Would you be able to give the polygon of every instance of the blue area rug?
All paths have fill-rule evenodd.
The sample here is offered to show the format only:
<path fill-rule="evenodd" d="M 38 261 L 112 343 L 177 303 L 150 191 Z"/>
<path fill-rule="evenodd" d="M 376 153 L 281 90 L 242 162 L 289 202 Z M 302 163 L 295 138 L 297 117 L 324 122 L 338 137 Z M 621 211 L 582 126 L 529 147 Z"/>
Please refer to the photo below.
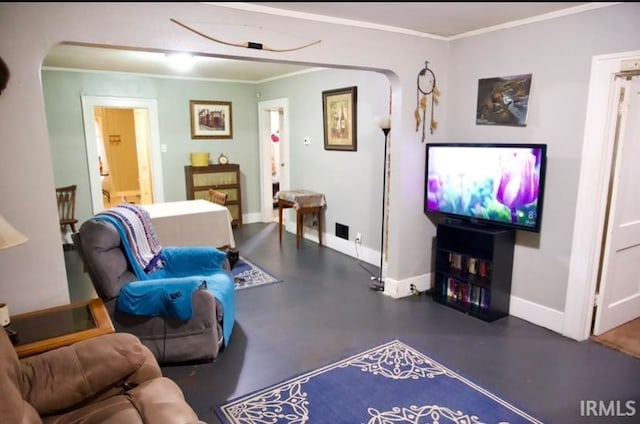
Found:
<path fill-rule="evenodd" d="M 240 256 L 238 261 L 232 270 L 232 274 L 234 278 L 235 288 L 237 290 L 260 286 L 273 283 L 282 282 L 282 280 L 278 279 L 245 258 Z"/>
<path fill-rule="evenodd" d="M 224 424 L 282 424 L 286 423 L 331 424 L 397 424 L 456 423 L 460 424 L 489 423 L 542 423 L 538 419 L 464 378 L 423 354 L 396 340 L 248 395 L 236 399 L 216 408 L 216 413 Z"/>

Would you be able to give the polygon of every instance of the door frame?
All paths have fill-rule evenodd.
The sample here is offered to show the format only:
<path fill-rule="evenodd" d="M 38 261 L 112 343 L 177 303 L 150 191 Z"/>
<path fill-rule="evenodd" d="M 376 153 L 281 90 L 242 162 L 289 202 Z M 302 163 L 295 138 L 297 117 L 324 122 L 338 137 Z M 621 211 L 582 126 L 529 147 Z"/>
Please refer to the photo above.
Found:
<path fill-rule="evenodd" d="M 615 109 L 612 114 L 616 119 L 613 138 L 613 147 L 614 151 L 611 184 L 609 192 L 609 212 L 607 217 L 603 242 L 600 277 L 596 290 L 596 304 L 591 334 L 600 335 L 614 328 L 640 316 L 637 308 L 639 299 L 637 293 L 633 296 L 634 300 L 628 297 L 620 304 L 621 299 L 612 299 L 612 295 L 619 286 L 620 282 L 619 277 L 611 278 L 611 271 L 619 270 L 619 265 L 615 264 L 614 256 L 620 251 L 626 249 L 616 245 L 616 241 L 620 241 L 620 235 L 616 229 L 622 228 L 617 220 L 620 211 L 618 201 L 621 189 L 620 185 L 624 183 L 628 188 L 630 180 L 622 174 L 622 170 L 631 163 L 624 153 L 626 145 L 633 143 L 633 139 L 627 137 L 627 130 L 633 125 L 639 125 L 630 118 L 630 108 L 633 95 L 632 87 L 634 75 L 629 78 L 618 74 L 614 80 L 614 91 L 617 101 Z M 634 99 L 634 106 L 638 108 L 638 99 Z M 640 86 L 637 79 L 635 90 Z M 634 78 L 640 78 L 637 74 Z"/>
<path fill-rule="evenodd" d="M 593 56 L 592 63 L 581 162 L 567 287 L 563 330 L 561 334 L 579 341 L 584 340 L 590 337 L 603 237 L 603 228 L 608 207 L 607 196 L 610 179 L 613 149 L 613 133 L 615 129 L 615 115 L 617 111 L 617 100 L 614 93 L 613 75 L 619 72 L 623 60 L 640 58 L 640 50 L 606 55 Z"/>
<path fill-rule="evenodd" d="M 164 192 L 163 187 L 160 136 L 157 101 L 153 99 L 125 98 L 96 96 L 81 96 L 82 113 L 84 125 L 85 142 L 89 175 L 89 183 L 91 196 L 92 214 L 96 214 L 103 209 L 101 176 L 100 176 L 94 119 L 94 111 L 96 107 L 138 109 L 147 109 L 149 122 L 149 140 L 153 192 L 154 202 L 159 203 L 164 202 Z"/>
<path fill-rule="evenodd" d="M 280 167 L 280 189 L 285 190 L 289 189 L 290 180 L 289 113 L 289 100 L 284 98 L 258 102 L 258 122 L 259 144 L 260 170 L 261 204 L 261 218 L 262 222 L 273 222 L 273 202 L 271 168 L 271 156 L 270 152 L 271 144 L 271 121 L 270 112 L 277 110 L 282 113 L 279 144 L 280 148 L 280 162 L 284 163 L 284 167 Z"/>

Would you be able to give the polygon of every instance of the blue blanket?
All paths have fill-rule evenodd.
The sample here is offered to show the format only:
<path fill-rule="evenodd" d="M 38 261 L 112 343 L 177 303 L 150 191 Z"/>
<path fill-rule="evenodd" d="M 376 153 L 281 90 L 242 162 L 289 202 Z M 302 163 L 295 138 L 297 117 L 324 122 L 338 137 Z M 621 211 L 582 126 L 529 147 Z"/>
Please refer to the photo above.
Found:
<path fill-rule="evenodd" d="M 110 222 L 119 232 L 122 245 L 138 281 L 128 283 L 121 289 L 117 306 L 120 311 L 136 315 L 161 316 L 171 316 L 183 320 L 191 319 L 193 313 L 191 299 L 193 291 L 199 289 L 207 289 L 221 303 L 224 311 L 222 325 L 225 346 L 228 344 L 235 320 L 235 289 L 232 275 L 221 266 L 226 258 L 225 253 L 216 248 L 204 246 L 182 247 L 163 247 L 160 254 L 163 267 L 147 273 L 136 258 L 130 245 L 126 230 L 120 220 L 107 214 L 96 214 L 93 219 Z"/>
<path fill-rule="evenodd" d="M 193 314 L 191 296 L 195 290 L 206 288 L 206 282 L 201 278 L 163 278 L 129 282 L 123 287 L 118 297 L 117 306 L 120 311 L 135 315 L 158 316 L 172 316 L 182 320 L 189 320 Z"/>
<path fill-rule="evenodd" d="M 225 270 L 211 274 L 172 278 L 163 276 L 156 278 L 127 283 L 121 290 L 118 299 L 117 306 L 120 311 L 135 315 L 160 316 L 171 316 L 183 320 L 189 320 L 193 314 L 191 298 L 194 291 L 200 289 L 206 289 L 222 304 L 223 310 L 222 328 L 225 346 L 228 345 L 235 320 L 235 289 L 233 279 Z"/>

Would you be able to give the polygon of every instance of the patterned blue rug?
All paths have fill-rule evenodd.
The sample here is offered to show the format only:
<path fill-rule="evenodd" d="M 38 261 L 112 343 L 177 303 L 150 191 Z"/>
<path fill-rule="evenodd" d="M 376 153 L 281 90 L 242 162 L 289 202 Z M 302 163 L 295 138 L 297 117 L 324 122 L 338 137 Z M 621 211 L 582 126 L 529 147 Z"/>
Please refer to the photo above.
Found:
<path fill-rule="evenodd" d="M 258 266 L 241 256 L 240 256 L 238 261 L 232 270 L 236 290 L 260 286 L 273 283 L 282 282 L 282 280 L 276 278 Z"/>
<path fill-rule="evenodd" d="M 436 424 L 455 423 L 459 424 L 492 423 L 542 423 L 538 419 L 466 379 L 421 353 L 399 341 L 395 340 L 316 370 L 231 401 L 217 408 L 216 413 L 224 424 L 268 424 L 301 423 L 316 424 Z"/>

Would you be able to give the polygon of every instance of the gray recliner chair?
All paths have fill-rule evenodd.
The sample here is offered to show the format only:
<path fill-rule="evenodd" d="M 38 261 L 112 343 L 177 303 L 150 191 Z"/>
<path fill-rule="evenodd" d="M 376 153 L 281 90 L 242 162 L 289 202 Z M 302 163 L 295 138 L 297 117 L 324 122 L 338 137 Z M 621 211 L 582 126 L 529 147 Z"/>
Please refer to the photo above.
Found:
<path fill-rule="evenodd" d="M 72 235 L 72 239 L 90 277 L 97 294 L 105 304 L 116 331 L 130 333 L 138 337 L 144 345 L 148 347 L 160 363 L 195 361 L 207 361 L 215 359 L 224 346 L 222 323 L 224 315 L 223 305 L 207 289 L 195 290 L 192 294 L 193 315 L 186 322 L 169 316 L 149 316 L 133 315 L 121 312 L 117 307 L 118 296 L 124 285 L 137 280 L 125 253 L 118 231 L 112 223 L 91 219 L 82 224 L 78 232 Z M 228 260 L 224 266 L 229 271 Z"/>

